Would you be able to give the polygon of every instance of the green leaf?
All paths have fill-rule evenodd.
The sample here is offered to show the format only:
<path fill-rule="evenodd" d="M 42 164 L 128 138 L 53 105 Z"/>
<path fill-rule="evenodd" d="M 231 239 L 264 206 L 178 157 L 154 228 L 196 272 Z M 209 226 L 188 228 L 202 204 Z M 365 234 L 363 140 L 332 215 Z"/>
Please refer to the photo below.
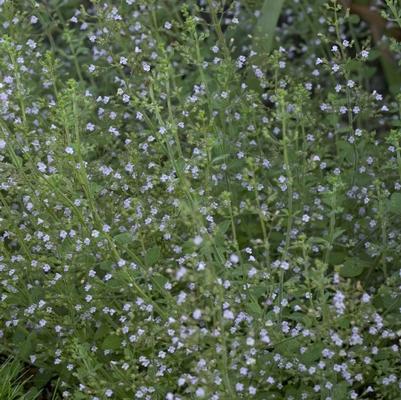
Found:
<path fill-rule="evenodd" d="M 160 247 L 158 246 L 154 246 L 148 251 L 145 257 L 145 262 L 148 266 L 152 266 L 153 265 L 157 262 L 160 257 Z"/>
<path fill-rule="evenodd" d="M 296 397 L 299 393 L 299 387 L 292 385 L 286 385 L 285 389 L 285 393 L 287 398 L 291 398 L 292 395 L 292 398 L 296 398 Z M 266 398 L 268 398 L 267 396 Z"/>
<path fill-rule="evenodd" d="M 226 233 L 230 226 L 231 226 L 231 221 L 229 220 L 228 220 L 221 222 L 218 226 L 218 231 L 222 234 Z"/>
<path fill-rule="evenodd" d="M 256 286 L 253 286 L 253 287 L 249 289 L 250 294 L 257 300 L 263 295 L 265 294 L 268 288 L 268 285 L 260 285 Z"/>
<path fill-rule="evenodd" d="M 90 185 L 90 190 L 93 195 L 97 195 L 101 190 L 102 189 L 102 185 L 98 184 L 95 182 L 91 182 Z"/>
<path fill-rule="evenodd" d="M 389 211 L 395 214 L 401 215 L 401 193 L 393 193 L 390 198 L 389 200 L 388 207 Z"/>
<path fill-rule="evenodd" d="M 291 358 L 295 354 L 299 353 L 300 342 L 298 338 L 289 338 L 291 339 L 284 340 L 281 342 L 276 344 L 275 346 L 275 350 L 280 353 L 286 356 L 291 356 Z"/>
<path fill-rule="evenodd" d="M 164 295 L 164 294 L 166 291 L 164 288 L 165 284 L 169 281 L 165 276 L 159 274 L 154 276 L 153 275 L 152 281 L 155 285 L 157 290 Z"/>
<path fill-rule="evenodd" d="M 396 94 L 400 92 L 401 86 L 401 72 L 399 67 L 394 60 L 388 59 L 386 50 L 388 49 L 384 47 L 380 59 L 382 67 L 387 83 L 389 89 L 392 94 Z"/>
<path fill-rule="evenodd" d="M 33 350 L 35 346 L 33 340 L 34 336 L 32 334 L 28 336 L 25 341 L 20 344 L 19 349 L 19 354 L 22 359 L 27 359 L 33 352 Z"/>
<path fill-rule="evenodd" d="M 333 240 L 335 240 L 345 232 L 346 232 L 346 229 L 336 229 L 333 236 Z"/>
<path fill-rule="evenodd" d="M 12 339 L 14 343 L 16 343 L 20 344 L 24 342 L 26 340 L 28 333 L 25 328 L 18 327 L 15 332 Z"/>
<path fill-rule="evenodd" d="M 320 343 L 315 343 L 311 345 L 310 345 L 305 352 L 299 357 L 301 361 L 302 362 L 308 365 L 316 361 L 321 357 L 321 353 L 324 347 L 325 347 L 324 344 Z"/>
<path fill-rule="evenodd" d="M 346 383 L 342 382 L 337 384 L 336 384 L 333 389 L 333 398 L 337 400 L 344 400 L 348 398 L 347 395 L 347 387 Z"/>
<path fill-rule="evenodd" d="M 350 143 L 340 140 L 338 143 L 339 157 L 348 162 L 353 162 L 354 158 L 354 151 L 353 147 Z"/>
<path fill-rule="evenodd" d="M 356 259 L 348 259 L 340 269 L 339 272 L 341 276 L 348 278 L 359 276 L 363 271 L 365 267 L 365 263 L 360 260 Z"/>
<path fill-rule="evenodd" d="M 112 239 L 119 245 L 125 245 L 131 242 L 132 242 L 132 236 L 129 232 L 125 232 L 123 233 L 118 234 Z"/>
<path fill-rule="evenodd" d="M 279 17 L 285 0 L 265 0 L 256 26 L 254 32 L 254 44 L 253 48 L 259 53 L 270 53 L 273 47 L 274 36 Z"/>
<path fill-rule="evenodd" d="M 83 393 L 77 392 L 78 393 L 74 393 L 74 396 L 76 400 L 85 400 L 87 397 L 87 395 Z"/>
<path fill-rule="evenodd" d="M 273 50 L 274 36 L 279 17 L 281 13 L 284 1 L 285 0 L 265 0 L 263 4 L 259 18 L 253 33 L 253 41 L 252 48 L 256 51 L 257 55 L 253 59 L 252 63 L 259 66 L 264 56 Z M 251 88 L 255 90 L 259 87 L 257 78 L 254 76 L 253 71 L 250 70 L 247 77 L 247 83 Z"/>
<path fill-rule="evenodd" d="M 347 256 L 348 255 L 344 252 L 338 251 L 333 251 L 330 253 L 329 260 L 329 264 L 332 265 L 338 265 L 342 264 Z"/>
<path fill-rule="evenodd" d="M 360 21 L 360 17 L 356 14 L 351 14 L 349 18 L 350 23 L 353 24 L 357 25 Z"/>
<path fill-rule="evenodd" d="M 348 318 L 344 317 L 339 319 L 338 318 L 337 322 L 340 327 L 344 329 L 348 329 L 350 325 L 350 322 Z"/>
<path fill-rule="evenodd" d="M 32 383 L 37 387 L 42 387 L 52 379 L 55 374 L 55 372 L 51 369 L 42 369 L 37 373 L 33 379 Z"/>
<path fill-rule="evenodd" d="M 96 330 L 96 331 L 94 334 L 93 339 L 98 340 L 106 336 L 110 329 L 108 325 L 104 323 Z"/>
<path fill-rule="evenodd" d="M 246 306 L 249 313 L 257 317 L 260 316 L 261 316 L 263 310 L 262 309 L 258 303 L 254 301 L 251 302 L 246 305 L 248 306 Z"/>
<path fill-rule="evenodd" d="M 393 297 L 391 293 L 380 293 L 382 294 L 376 296 L 374 300 L 375 307 L 382 308 L 388 312 L 392 310 L 400 308 L 401 304 L 401 296 Z"/>
<path fill-rule="evenodd" d="M 76 256 L 75 261 L 76 264 L 82 266 L 88 266 L 92 265 L 96 263 L 96 258 L 94 255 L 90 254 L 80 254 Z"/>
<path fill-rule="evenodd" d="M 364 69 L 360 70 L 362 71 L 362 76 L 366 78 L 370 78 L 374 76 L 377 72 L 377 68 L 373 66 L 371 67 L 365 66 Z"/>
<path fill-rule="evenodd" d="M 116 350 L 120 348 L 121 346 L 121 338 L 116 335 L 108 335 L 104 340 L 101 347 L 104 349 Z"/>
<path fill-rule="evenodd" d="M 212 164 L 217 164 L 221 161 L 225 161 L 229 156 L 229 154 L 222 154 L 224 155 L 220 155 L 216 157 L 212 160 Z"/>
<path fill-rule="evenodd" d="M 113 262 L 109 260 L 106 260 L 99 263 L 99 268 L 104 271 L 109 272 L 112 270 Z"/>

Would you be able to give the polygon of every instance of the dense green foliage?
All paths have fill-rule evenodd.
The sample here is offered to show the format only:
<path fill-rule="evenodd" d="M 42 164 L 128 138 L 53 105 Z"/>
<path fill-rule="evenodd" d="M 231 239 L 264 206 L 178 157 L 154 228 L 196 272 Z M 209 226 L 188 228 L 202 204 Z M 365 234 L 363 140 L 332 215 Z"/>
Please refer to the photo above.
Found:
<path fill-rule="evenodd" d="M 398 79 L 401 44 L 385 35 L 374 43 L 367 24 L 335 1 L 273 0 L 189 0 L 61 1 L 0 0 L 0 353 L 14 359 L 0 370 L 0 399 L 114 399 L 283 399 L 287 400 L 400 399 L 401 271 L 398 261 L 401 254 L 401 90 Z M 397 0 L 375 3 L 391 29 L 401 29 L 401 8 Z"/>

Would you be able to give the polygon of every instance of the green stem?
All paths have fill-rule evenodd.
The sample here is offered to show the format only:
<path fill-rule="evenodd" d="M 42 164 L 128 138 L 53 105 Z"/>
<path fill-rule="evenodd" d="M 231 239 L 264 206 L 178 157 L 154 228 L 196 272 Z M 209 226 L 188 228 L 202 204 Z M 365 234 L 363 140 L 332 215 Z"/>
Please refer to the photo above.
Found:
<path fill-rule="evenodd" d="M 223 50 L 226 59 L 228 60 L 231 58 L 230 51 L 226 43 L 225 37 L 223 32 L 221 28 L 221 25 L 217 17 L 216 10 L 214 6 L 213 7 L 213 2 L 212 0 L 208 0 L 209 10 L 210 13 L 212 18 L 213 25 L 215 29 L 218 39 L 220 45 Z"/>
<path fill-rule="evenodd" d="M 288 255 L 290 243 L 290 237 L 292 228 L 293 220 L 293 178 L 291 169 L 290 165 L 288 147 L 289 141 L 287 129 L 287 124 L 285 104 L 284 98 L 282 93 L 280 101 L 280 112 L 282 121 L 283 151 L 284 163 L 287 176 L 288 186 L 287 184 L 288 202 L 288 206 L 287 225 L 285 243 L 282 259 L 287 261 Z M 280 292 L 279 296 L 280 302 L 280 319 L 281 321 L 282 312 L 281 303 L 283 298 L 284 282 L 284 276 L 285 272 L 282 268 L 280 271 Z"/>
<path fill-rule="evenodd" d="M 324 261 L 326 265 L 328 265 L 329 257 L 332 250 L 334 239 L 334 234 L 336 219 L 335 212 L 337 211 L 335 210 L 336 204 L 336 195 L 334 191 L 332 199 L 330 216 L 329 229 L 328 241 L 328 245 L 326 249 Z"/>
<path fill-rule="evenodd" d="M 383 247 L 381 257 L 383 268 L 384 277 L 387 279 L 388 278 L 387 263 L 386 257 L 387 255 L 387 224 L 385 212 L 383 202 L 383 197 L 380 186 L 380 182 L 376 182 L 376 188 L 378 197 L 379 207 L 379 216 L 381 224 L 381 228 L 382 244 Z"/>

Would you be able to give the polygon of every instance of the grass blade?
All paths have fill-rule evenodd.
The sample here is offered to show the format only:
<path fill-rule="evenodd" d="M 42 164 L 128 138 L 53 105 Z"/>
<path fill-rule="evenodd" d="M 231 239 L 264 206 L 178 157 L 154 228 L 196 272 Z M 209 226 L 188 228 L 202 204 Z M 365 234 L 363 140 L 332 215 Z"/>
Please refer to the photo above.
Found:
<path fill-rule="evenodd" d="M 254 50 L 260 53 L 270 53 L 273 48 L 274 40 L 274 36 L 279 17 L 281 13 L 284 2 L 284 0 L 265 0 L 256 26 L 254 32 L 254 41 L 253 46 Z"/>
<path fill-rule="evenodd" d="M 253 60 L 253 64 L 261 65 L 260 64 L 264 56 L 272 51 L 274 44 L 274 36 L 276 28 L 282 9 L 285 0 L 265 0 L 262 7 L 260 15 L 253 34 L 253 41 L 252 48 L 257 54 Z M 255 90 L 258 86 L 257 80 L 251 70 L 247 78 L 247 82 L 250 87 Z"/>

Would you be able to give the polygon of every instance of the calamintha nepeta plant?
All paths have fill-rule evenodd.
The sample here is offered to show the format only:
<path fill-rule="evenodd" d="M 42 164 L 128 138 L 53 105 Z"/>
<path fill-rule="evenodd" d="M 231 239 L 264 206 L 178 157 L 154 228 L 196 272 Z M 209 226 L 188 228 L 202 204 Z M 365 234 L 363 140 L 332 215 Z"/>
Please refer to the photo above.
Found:
<path fill-rule="evenodd" d="M 53 398 L 88 399 L 320 399 L 398 399 L 400 390 L 400 269 L 398 265 L 401 203 L 400 97 L 390 93 L 380 71 L 378 47 L 371 47 L 366 25 L 335 1 L 284 1 L 276 29 L 264 29 L 260 21 L 275 21 L 262 1 L 173 1 L 129 0 L 118 2 L 34 1 L 0 1 L 0 202 L 1 352 L 29 365 L 35 376 L 25 386 L 30 390 L 52 392 Z M 389 20 L 399 21 L 399 5 L 390 1 L 377 4 Z M 275 36 L 268 47 L 260 43 L 262 33 Z M 395 40 L 391 47 L 395 53 L 399 47 Z"/>

